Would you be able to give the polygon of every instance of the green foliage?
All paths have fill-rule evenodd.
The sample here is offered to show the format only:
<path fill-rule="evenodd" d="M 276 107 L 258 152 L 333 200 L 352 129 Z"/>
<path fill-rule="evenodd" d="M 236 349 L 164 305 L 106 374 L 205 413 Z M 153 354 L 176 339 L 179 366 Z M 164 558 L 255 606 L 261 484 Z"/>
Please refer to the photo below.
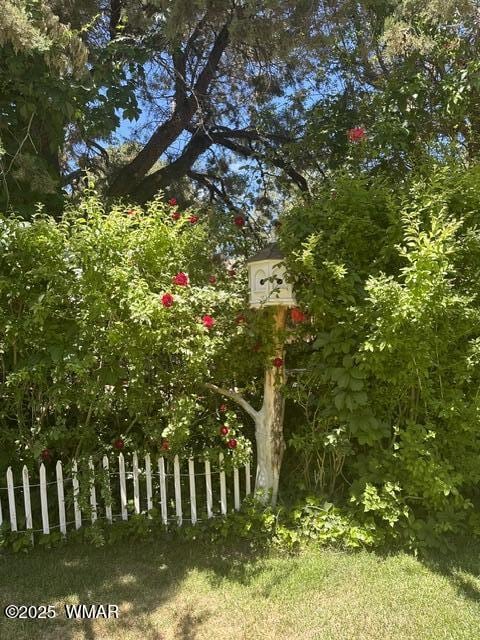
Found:
<path fill-rule="evenodd" d="M 32 464 L 44 449 L 49 449 L 51 460 L 112 453 L 115 441 L 120 438 L 127 450 L 156 451 L 168 441 L 168 455 L 223 449 L 227 460 L 245 460 L 250 454 L 250 445 L 243 435 L 241 418 L 228 406 L 225 414 L 218 410 L 219 400 L 204 388 L 205 381 L 248 388 L 255 380 L 273 349 L 267 318 L 258 320 L 246 311 L 243 278 L 230 276 L 226 265 L 217 258 L 215 240 L 210 237 L 206 215 L 193 225 L 185 211 L 178 220 L 171 217 L 177 208 L 155 200 L 145 209 L 116 206 L 108 213 L 96 196 L 90 195 L 58 223 L 40 210 L 30 224 L 15 218 L 0 218 L 1 233 L 0 246 L 0 469 L 16 460 L 18 464 Z M 239 355 L 259 340 L 263 348 L 247 359 Z M 171 280 L 179 273 L 188 274 L 189 284 L 182 287 Z M 163 295 L 173 295 L 172 306 L 164 306 Z M 204 325 L 205 315 L 215 320 L 211 329 Z M 238 441 L 235 450 L 226 445 L 231 437 Z M 228 437 L 219 434 L 222 424 L 229 428 Z M 239 312 L 244 312 L 247 322 L 237 322 Z"/>
<path fill-rule="evenodd" d="M 240 512 L 234 512 L 223 518 L 215 518 L 193 527 L 180 528 L 178 534 L 189 539 L 207 539 L 214 544 L 220 541 L 232 543 L 244 541 L 252 548 L 269 548 L 273 547 L 286 551 L 293 552 L 310 543 L 334 546 L 338 548 L 353 548 L 370 547 L 382 545 L 385 539 L 382 530 L 375 528 L 375 522 L 363 523 L 348 509 L 334 507 L 332 503 L 321 501 L 317 497 L 309 496 L 290 509 L 285 507 L 275 509 L 269 506 L 265 507 L 252 498 L 244 500 Z"/>
<path fill-rule="evenodd" d="M 477 222 L 480 199 L 478 165 L 467 170 L 453 166 L 435 167 L 400 184 L 342 175 L 310 207 L 294 208 L 284 218 L 282 237 L 299 300 L 311 314 L 311 323 L 301 329 L 306 341 L 292 355 L 304 370 L 288 394 L 305 411 L 306 425 L 290 435 L 304 489 L 313 487 L 327 495 L 343 496 L 366 524 L 374 522 L 389 540 L 410 544 L 433 544 L 446 534 L 470 527 L 469 516 L 478 500 L 480 444 L 478 440 L 478 393 L 479 385 L 478 352 L 480 319 L 479 292 L 480 237 Z"/>
<path fill-rule="evenodd" d="M 147 513 L 131 514 L 128 520 L 116 520 L 111 524 L 99 519 L 94 524 L 85 526 L 78 530 L 70 531 L 66 538 L 57 530 L 47 535 L 38 533 L 12 532 L 5 526 L 0 531 L 0 550 L 16 553 L 28 553 L 39 547 L 51 549 L 63 545 L 83 543 L 95 547 L 114 546 L 126 541 L 136 541 L 152 539 L 160 537 L 167 541 L 174 539 L 193 541 L 198 543 L 242 545 L 254 550 L 264 550 L 274 548 L 289 552 L 296 552 L 303 546 L 311 543 L 351 549 L 383 545 L 385 538 L 381 529 L 376 528 L 374 522 L 360 524 L 353 514 L 310 496 L 309 498 L 292 509 L 265 507 L 253 498 L 245 498 L 240 511 L 232 511 L 227 515 L 199 521 L 196 525 L 183 524 L 180 528 L 174 522 L 165 527 L 158 509 L 152 509 Z"/>

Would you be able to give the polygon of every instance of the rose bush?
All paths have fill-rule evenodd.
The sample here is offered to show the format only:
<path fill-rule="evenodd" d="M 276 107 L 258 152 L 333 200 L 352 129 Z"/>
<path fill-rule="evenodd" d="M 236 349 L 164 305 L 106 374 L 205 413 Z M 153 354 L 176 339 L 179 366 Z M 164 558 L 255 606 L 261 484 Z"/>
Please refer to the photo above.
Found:
<path fill-rule="evenodd" d="M 120 450 L 163 449 L 172 454 L 216 450 L 239 459 L 249 454 L 250 443 L 242 433 L 241 419 L 223 404 L 221 414 L 215 410 L 222 398 L 203 388 L 206 381 L 244 388 L 256 394 L 256 381 L 272 354 L 268 318 L 254 314 L 246 308 L 246 279 L 232 277 L 231 270 L 218 257 L 218 238 L 213 240 L 205 214 L 192 226 L 190 211 L 177 220 L 172 220 L 173 199 L 165 205 L 159 197 L 142 210 L 116 205 L 109 211 L 93 193 L 57 222 L 41 211 L 29 224 L 14 217 L 0 217 L 0 469 L 16 460 L 19 465 L 40 459 L 42 452 L 49 451 L 46 461 Z M 227 440 L 218 431 L 223 424 L 230 428 Z M 238 314 L 242 312 L 247 322 L 237 325 Z M 261 337 L 263 350 L 252 350 Z"/>

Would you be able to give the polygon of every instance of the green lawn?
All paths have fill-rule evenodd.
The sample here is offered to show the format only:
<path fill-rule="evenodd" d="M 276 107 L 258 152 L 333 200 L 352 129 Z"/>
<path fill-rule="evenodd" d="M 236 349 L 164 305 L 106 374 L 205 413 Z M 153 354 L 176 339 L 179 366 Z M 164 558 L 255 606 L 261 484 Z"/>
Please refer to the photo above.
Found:
<path fill-rule="evenodd" d="M 40 639 L 186 640 L 263 639 L 375 640 L 480 639 L 480 555 L 474 546 L 443 559 L 421 560 L 402 554 L 384 557 L 368 552 L 346 553 L 312 548 L 295 557 L 279 554 L 257 556 L 222 547 L 209 547 L 199 542 L 158 542 L 128 544 L 100 549 L 76 546 L 54 551 L 38 551 L 27 556 L 0 556 L 0 601 L 1 605 L 0 638 L 7 640 Z M 119 604 L 119 620 L 73 621 L 64 619 L 63 604 L 76 602 L 87 603 L 99 602 Z M 54 604 L 59 618 L 45 621 L 5 620 L 2 608 L 9 603 Z"/>

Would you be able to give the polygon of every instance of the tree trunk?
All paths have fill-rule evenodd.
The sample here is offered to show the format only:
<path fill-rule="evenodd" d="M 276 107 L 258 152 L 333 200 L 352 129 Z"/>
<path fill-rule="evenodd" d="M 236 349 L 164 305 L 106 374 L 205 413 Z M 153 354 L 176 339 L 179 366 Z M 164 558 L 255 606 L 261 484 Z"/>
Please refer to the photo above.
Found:
<path fill-rule="evenodd" d="M 277 306 L 275 310 L 275 334 L 277 342 L 274 358 L 282 358 L 281 366 L 277 367 L 272 365 L 266 369 L 264 383 L 264 394 L 262 407 L 258 412 L 236 391 L 220 387 L 212 383 L 205 383 L 206 387 L 233 400 L 243 408 L 254 420 L 257 449 L 257 467 L 255 489 L 256 498 L 265 504 L 271 502 L 274 507 L 277 501 L 281 466 L 285 445 L 283 434 L 283 426 L 285 401 L 280 390 L 285 381 L 283 332 L 285 328 L 288 309 L 283 306 Z"/>
<path fill-rule="evenodd" d="M 280 389 L 285 380 L 285 371 L 283 362 L 284 352 L 283 342 L 279 340 L 274 357 L 283 359 L 280 367 L 271 366 L 266 369 L 265 375 L 263 404 L 255 419 L 255 426 L 257 449 L 257 468 L 255 490 L 261 500 L 266 503 L 271 495 L 271 502 L 274 506 L 277 500 L 280 472 L 285 446 L 283 435 L 283 426 L 285 401 Z M 285 325 L 287 313 L 287 308 L 278 306 L 276 310 L 275 318 L 276 332 L 277 336 L 283 332 Z"/>

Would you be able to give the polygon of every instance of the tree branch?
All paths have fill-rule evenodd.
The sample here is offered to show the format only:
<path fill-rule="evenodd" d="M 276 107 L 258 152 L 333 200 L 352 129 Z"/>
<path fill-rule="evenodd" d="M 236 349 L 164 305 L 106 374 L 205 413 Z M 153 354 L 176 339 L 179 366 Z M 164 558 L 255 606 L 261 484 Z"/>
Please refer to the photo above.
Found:
<path fill-rule="evenodd" d="M 194 86 L 193 95 L 198 95 L 203 96 L 206 92 L 212 80 L 223 53 L 227 47 L 229 40 L 229 28 L 233 15 L 228 20 L 223 26 L 217 37 L 211 50 L 206 63 L 203 69 L 199 75 L 198 79 Z"/>
<path fill-rule="evenodd" d="M 192 137 L 181 154 L 175 161 L 147 176 L 131 191 L 131 195 L 139 202 L 147 202 L 160 189 L 167 186 L 173 181 L 186 175 L 199 156 L 203 153 L 210 147 L 212 143 L 211 139 L 204 134 L 198 132 Z"/>
<path fill-rule="evenodd" d="M 259 412 L 254 409 L 241 395 L 234 391 L 223 388 L 216 385 L 212 383 L 205 383 L 205 386 L 219 394 L 229 398 L 235 402 L 240 406 L 255 420 L 257 420 Z"/>
<path fill-rule="evenodd" d="M 131 162 L 120 170 L 109 189 L 109 195 L 118 196 L 131 193 L 159 158 L 185 129 L 190 122 L 194 114 L 198 111 L 212 81 L 223 53 L 227 47 L 229 40 L 229 28 L 232 17 L 229 18 L 216 37 L 205 64 L 194 86 L 190 95 L 176 104 L 173 114 L 157 128 L 143 148 Z M 176 82 L 176 88 L 181 92 L 181 86 Z"/>
<path fill-rule="evenodd" d="M 110 39 L 113 40 L 117 37 L 117 27 L 119 23 L 121 16 L 121 0 L 110 0 L 110 16 L 109 29 Z"/>
<path fill-rule="evenodd" d="M 208 189 L 211 195 L 211 199 L 213 200 L 215 195 L 226 204 L 229 209 L 237 214 L 239 210 L 228 196 L 223 186 L 221 190 L 212 180 L 219 180 L 222 184 L 222 178 L 191 170 L 185 175 L 194 180 Z"/>
<path fill-rule="evenodd" d="M 179 157 L 170 164 L 146 176 L 130 189 L 130 195 L 140 203 L 148 201 L 161 189 L 165 188 L 174 181 L 186 175 L 203 183 L 212 192 L 216 191 L 211 184 L 207 186 L 204 177 L 192 171 L 192 168 L 197 159 L 210 147 L 215 144 L 222 146 L 244 157 L 254 158 L 278 167 L 286 173 L 302 192 L 309 193 L 308 181 L 285 160 L 259 152 L 251 147 L 230 139 L 225 135 L 217 131 L 208 130 L 204 133 L 198 128 L 187 126 L 186 130 L 192 132 L 192 137 Z M 261 136 L 257 133 L 255 139 L 253 130 L 247 130 L 247 140 L 250 142 L 256 139 L 261 140 Z M 241 130 L 231 131 L 238 139 L 241 134 Z M 230 203 L 222 196 L 223 200 L 233 209 Z"/>
<path fill-rule="evenodd" d="M 284 170 L 285 172 L 299 188 L 303 192 L 309 193 L 309 187 L 306 179 L 283 159 L 273 157 L 269 158 L 262 154 L 245 146 L 232 141 L 225 136 L 217 132 L 210 134 L 214 142 L 231 150 L 245 157 L 253 157 L 263 159 L 264 161 Z"/>

